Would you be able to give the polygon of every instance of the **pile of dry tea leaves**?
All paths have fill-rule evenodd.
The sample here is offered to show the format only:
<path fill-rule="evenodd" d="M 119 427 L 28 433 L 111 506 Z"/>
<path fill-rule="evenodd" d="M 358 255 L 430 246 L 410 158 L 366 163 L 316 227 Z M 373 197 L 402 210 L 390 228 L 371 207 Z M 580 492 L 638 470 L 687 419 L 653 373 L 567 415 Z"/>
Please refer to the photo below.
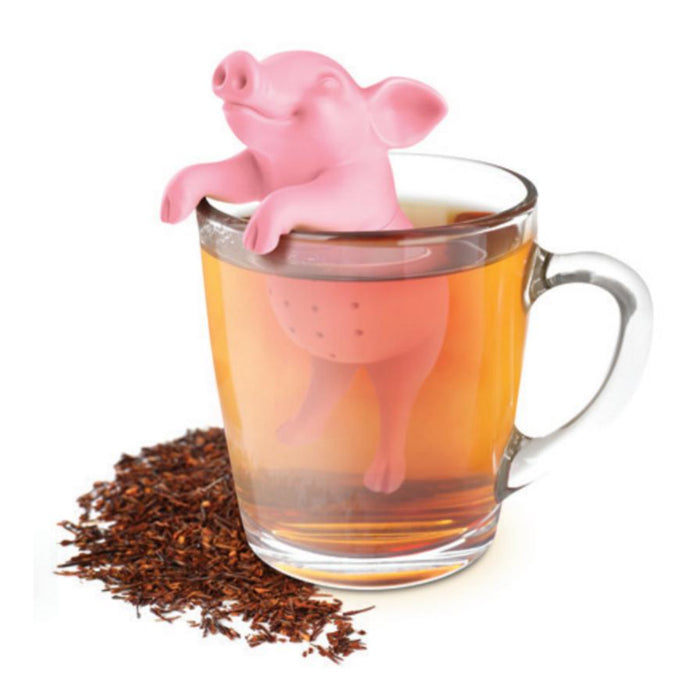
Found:
<path fill-rule="evenodd" d="M 174 441 L 143 449 L 139 456 L 124 455 L 115 466 L 115 480 L 95 483 L 92 490 L 77 500 L 83 511 L 77 523 L 66 521 L 58 523 L 75 537 L 60 544 L 77 546 L 79 553 L 60 566 L 61 574 L 101 580 L 113 597 L 134 603 L 138 616 L 141 608 L 147 608 L 161 620 L 171 622 L 194 611 L 197 615 L 187 623 L 202 629 L 204 635 L 220 633 L 233 640 L 241 636 L 231 624 L 236 617 L 250 624 L 245 638 L 250 646 L 273 642 L 304 642 L 304 656 L 315 651 L 335 662 L 357 650 L 365 648 L 352 622 L 353 615 L 364 610 L 343 612 L 340 600 L 321 594 L 316 586 L 287 577 L 264 564 L 248 546 L 241 523 L 223 430 L 215 429 L 192 431 Z M 320 640 L 325 630 L 325 644 Z"/>

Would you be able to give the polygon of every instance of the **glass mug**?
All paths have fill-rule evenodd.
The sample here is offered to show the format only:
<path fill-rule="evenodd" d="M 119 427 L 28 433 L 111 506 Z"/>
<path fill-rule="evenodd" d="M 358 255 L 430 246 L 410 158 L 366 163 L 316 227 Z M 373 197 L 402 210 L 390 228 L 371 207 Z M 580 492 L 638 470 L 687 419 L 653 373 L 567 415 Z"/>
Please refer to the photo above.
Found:
<path fill-rule="evenodd" d="M 502 500 L 537 476 L 539 455 L 568 434 L 615 411 L 635 386 L 649 351 L 652 305 L 646 285 L 634 271 L 608 256 L 594 253 L 554 255 L 536 245 L 536 188 L 523 176 L 492 164 L 451 157 L 403 154 L 390 156 L 402 207 L 417 228 L 404 231 L 356 232 L 294 232 L 283 237 L 276 251 L 262 257 L 242 247 L 246 213 L 240 206 L 226 213 L 202 199 L 197 209 L 213 359 L 239 506 L 250 546 L 262 560 L 282 572 L 315 583 L 351 588 L 391 588 L 432 580 L 465 568 L 485 553 L 495 535 Z M 549 436 L 530 438 L 514 426 L 528 309 L 548 289 L 576 281 L 600 286 L 614 296 L 621 314 L 619 337 L 608 375 L 593 400 L 580 414 Z"/>

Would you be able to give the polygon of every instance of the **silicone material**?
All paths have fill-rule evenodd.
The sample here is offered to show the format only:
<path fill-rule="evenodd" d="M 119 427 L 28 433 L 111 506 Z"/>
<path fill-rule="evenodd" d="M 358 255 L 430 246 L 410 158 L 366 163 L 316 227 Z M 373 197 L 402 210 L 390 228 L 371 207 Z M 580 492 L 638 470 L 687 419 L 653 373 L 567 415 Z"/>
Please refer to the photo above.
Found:
<path fill-rule="evenodd" d="M 230 127 L 248 149 L 222 162 L 194 165 L 179 172 L 167 186 L 160 213 L 164 222 L 175 223 L 190 215 L 203 196 L 239 203 L 262 200 L 245 232 L 245 247 L 263 254 L 275 249 L 280 236 L 296 227 L 323 230 L 374 230 L 410 228 L 410 224 L 399 208 L 386 149 L 409 146 L 424 138 L 447 112 L 445 102 L 433 89 L 419 82 L 403 78 L 390 78 L 368 88 L 360 88 L 342 67 L 327 57 L 312 52 L 283 52 L 258 63 L 250 54 L 240 51 L 231 54 L 220 63 L 213 76 L 213 91 L 222 99 L 225 116 Z"/>
<path fill-rule="evenodd" d="M 241 50 L 226 57 L 214 71 L 213 90 L 223 101 L 224 114 L 231 129 L 249 148 L 225 161 L 190 166 L 179 172 L 168 184 L 162 203 L 161 219 L 174 224 L 188 216 L 204 196 L 236 203 L 260 201 L 244 232 L 244 245 L 260 255 L 275 249 L 281 236 L 295 229 L 331 231 L 362 231 L 412 228 L 399 206 L 387 149 L 413 145 L 426 136 L 448 111 L 442 97 L 427 85 L 405 78 L 390 78 L 362 89 L 340 65 L 320 54 L 299 51 L 280 53 L 260 62 Z M 381 424 L 379 446 L 363 483 L 374 491 L 391 492 L 400 487 L 405 475 L 405 444 L 411 410 L 420 386 L 434 365 L 444 338 L 448 307 L 447 280 L 443 277 L 373 283 L 298 280 L 269 276 L 268 289 L 275 315 L 289 337 L 313 356 L 309 390 L 296 416 L 278 428 L 277 438 L 291 445 L 317 438 L 333 406 L 342 397 L 358 367 L 367 366 L 379 399 Z"/>

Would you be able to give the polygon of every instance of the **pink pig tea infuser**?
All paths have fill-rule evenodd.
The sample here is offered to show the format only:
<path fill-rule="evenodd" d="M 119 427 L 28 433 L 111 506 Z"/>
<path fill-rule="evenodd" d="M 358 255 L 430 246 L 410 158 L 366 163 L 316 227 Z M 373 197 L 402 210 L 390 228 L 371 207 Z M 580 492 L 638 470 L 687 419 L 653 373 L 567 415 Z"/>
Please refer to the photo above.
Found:
<path fill-rule="evenodd" d="M 279 53 L 260 62 L 241 50 L 226 57 L 215 70 L 212 82 L 231 130 L 247 148 L 226 160 L 184 168 L 168 184 L 161 207 L 161 219 L 174 224 L 197 211 L 212 352 L 240 514 L 251 549 L 270 566 L 305 581 L 349 588 L 391 588 L 433 580 L 462 569 L 482 556 L 494 538 L 502 500 L 538 476 L 541 454 L 569 435 L 615 413 L 637 384 L 650 344 L 652 309 L 646 285 L 632 269 L 612 258 L 598 253 L 552 254 L 536 244 L 536 189 L 524 176 L 499 166 L 457 157 L 392 153 L 421 141 L 447 114 L 445 100 L 428 85 L 405 78 L 389 78 L 363 88 L 337 63 L 319 54 L 300 51 Z M 609 291 L 620 310 L 619 336 L 608 375 L 592 401 L 572 421 L 548 436 L 534 438 L 522 434 L 514 424 L 529 307 L 547 290 L 568 283 L 589 283 Z"/>
<path fill-rule="evenodd" d="M 280 54 L 267 60 L 262 71 L 247 52 L 235 52 L 218 65 L 213 78 L 213 91 L 224 100 L 224 111 L 230 127 L 250 148 L 222 163 L 192 166 L 179 174 L 168 187 L 163 204 L 163 219 L 174 222 L 191 212 L 205 194 L 235 202 L 263 200 L 248 222 L 243 239 L 245 247 L 259 254 L 269 253 L 293 227 L 309 227 L 320 230 L 388 230 L 412 227 L 399 206 L 386 153 L 390 146 L 408 146 L 422 139 L 447 112 L 443 99 L 430 88 L 412 80 L 391 78 L 363 91 L 338 64 L 316 54 L 300 52 Z M 435 362 L 445 334 L 448 298 L 446 277 L 371 285 L 354 285 L 270 276 L 267 281 L 267 294 L 280 326 L 291 340 L 308 352 L 312 363 L 308 391 L 296 415 L 279 426 L 275 438 L 290 445 L 312 441 L 321 435 L 327 416 L 346 391 L 359 366 L 368 367 L 381 403 L 382 425 L 378 449 L 363 480 L 368 489 L 390 493 L 400 487 L 405 475 L 404 450 L 411 408 L 417 392 Z"/>

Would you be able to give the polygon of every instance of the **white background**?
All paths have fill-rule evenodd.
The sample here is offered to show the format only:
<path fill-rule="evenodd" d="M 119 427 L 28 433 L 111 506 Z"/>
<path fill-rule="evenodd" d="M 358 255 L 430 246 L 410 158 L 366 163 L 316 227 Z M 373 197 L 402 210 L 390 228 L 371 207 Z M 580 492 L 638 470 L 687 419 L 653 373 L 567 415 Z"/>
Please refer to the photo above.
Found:
<path fill-rule="evenodd" d="M 307 2 L 63 2 L 3 4 L 0 26 L 2 85 L 2 374 L 5 543 L 35 529 L 34 631 L 27 621 L 31 586 L 21 586 L 9 611 L 32 640 L 13 667 L 23 679 L 7 697 L 192 698 L 262 697 L 517 697 L 698 697 L 698 538 L 698 277 L 699 245 L 698 39 L 690 2 L 446 2 Z M 441 582 L 401 592 L 342 594 L 350 607 L 377 604 L 363 619 L 369 648 L 338 668 L 291 645 L 252 649 L 219 638 L 202 639 L 185 625 L 159 624 L 100 591 L 100 584 L 55 577 L 51 569 L 67 556 L 56 521 L 77 515 L 74 498 L 109 473 L 120 453 L 177 436 L 191 427 L 221 424 L 208 345 L 195 220 L 170 228 L 157 219 L 163 186 L 183 165 L 227 156 L 239 148 L 224 121 L 209 82 L 216 63 L 231 50 L 245 49 L 260 57 L 293 47 L 322 51 L 344 64 L 364 86 L 390 75 L 406 75 L 433 84 L 449 101 L 449 117 L 416 150 L 469 156 L 504 164 L 530 177 L 540 189 L 540 243 L 555 251 L 598 250 L 625 259 L 646 278 L 655 300 L 656 322 L 650 365 L 632 402 L 615 423 L 571 447 L 547 477 L 505 502 L 496 544 L 478 566 Z M 561 423 L 583 405 L 605 373 L 618 323 L 613 302 L 595 289 L 566 288 L 547 295 L 532 310 L 519 415 L 521 428 L 539 434 Z M 2 569 L 22 571 L 26 554 L 9 552 Z M 2 636 L 19 651 L 23 646 L 7 628 Z"/>

